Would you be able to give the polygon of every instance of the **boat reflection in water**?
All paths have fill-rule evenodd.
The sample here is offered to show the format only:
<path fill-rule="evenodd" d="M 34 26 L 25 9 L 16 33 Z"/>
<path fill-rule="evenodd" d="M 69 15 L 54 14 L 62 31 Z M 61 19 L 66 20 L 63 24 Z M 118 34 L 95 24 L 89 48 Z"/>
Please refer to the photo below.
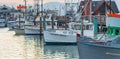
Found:
<path fill-rule="evenodd" d="M 47 45 L 45 46 L 44 47 L 44 59 L 79 59 L 78 54 L 78 49 L 76 45 Z"/>
<path fill-rule="evenodd" d="M 41 35 L 15 35 L 15 32 L 13 31 L 7 31 L 10 29 L 6 28 L 0 28 L 0 59 L 79 59 L 78 56 L 78 49 L 76 45 L 44 45 L 43 39 L 44 38 L 39 36 Z"/>
<path fill-rule="evenodd" d="M 40 35 L 26 35 L 25 37 L 24 35 L 25 41 L 25 46 L 26 50 L 25 48 L 26 52 L 26 58 L 31 59 L 79 59 L 78 50 L 77 46 L 75 45 L 44 45 L 44 44 L 43 40 L 44 42 L 43 37 L 40 37 Z"/>
<path fill-rule="evenodd" d="M 44 56 L 43 58 L 44 54 L 43 47 L 44 49 L 43 45 L 44 47 L 42 40 L 43 42 L 42 37 L 39 36 L 41 35 L 28 35 L 24 37 L 26 42 L 25 41 L 26 49 L 26 55 L 27 59 L 36 59 L 41 58 L 39 59 L 44 59 Z"/>

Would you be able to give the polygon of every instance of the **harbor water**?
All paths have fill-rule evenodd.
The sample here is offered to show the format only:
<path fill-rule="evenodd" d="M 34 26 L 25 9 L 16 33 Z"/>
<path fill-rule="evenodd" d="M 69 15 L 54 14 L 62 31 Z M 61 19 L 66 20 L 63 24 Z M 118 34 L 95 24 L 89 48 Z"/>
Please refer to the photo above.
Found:
<path fill-rule="evenodd" d="M 0 28 L 0 59 L 119 59 L 120 57 L 120 52 L 113 51 L 104 49 L 102 48 L 98 48 L 94 47 L 86 46 L 81 45 L 79 49 L 77 45 L 46 45 L 44 44 L 44 40 L 42 36 L 38 35 L 15 35 L 15 32 L 13 31 L 9 31 L 8 28 Z M 119 51 L 118 49 L 117 51 Z"/>
<path fill-rule="evenodd" d="M 40 35 L 15 35 L 15 32 L 13 31 L 9 31 L 8 28 L 0 28 L 0 59 L 79 59 L 78 50 L 78 49 L 77 45 L 45 45 L 44 42 L 42 35 L 40 38 Z"/>
<path fill-rule="evenodd" d="M 80 42 L 78 46 L 80 47 L 79 50 L 80 53 L 79 54 L 80 58 L 78 59 L 120 59 L 120 50 L 119 49 L 109 48 L 101 47 L 88 45 L 81 43 Z"/>

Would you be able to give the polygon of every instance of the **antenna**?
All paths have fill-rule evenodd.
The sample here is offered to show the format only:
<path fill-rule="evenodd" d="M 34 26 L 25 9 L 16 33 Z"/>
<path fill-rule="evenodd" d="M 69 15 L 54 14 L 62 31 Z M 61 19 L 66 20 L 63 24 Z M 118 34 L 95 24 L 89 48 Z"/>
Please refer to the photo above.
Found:
<path fill-rule="evenodd" d="M 111 6 L 111 0 L 110 1 L 110 8 Z M 111 13 L 111 8 L 110 10 L 110 15 Z"/>

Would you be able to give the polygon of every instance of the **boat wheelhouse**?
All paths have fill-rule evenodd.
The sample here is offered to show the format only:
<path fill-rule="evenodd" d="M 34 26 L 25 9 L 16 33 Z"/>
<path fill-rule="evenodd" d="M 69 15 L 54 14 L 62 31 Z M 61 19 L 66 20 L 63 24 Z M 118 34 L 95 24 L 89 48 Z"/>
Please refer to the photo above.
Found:
<path fill-rule="evenodd" d="M 34 35 L 41 34 L 40 31 L 48 30 L 49 29 L 53 29 L 51 28 L 57 29 L 57 20 L 52 21 L 50 18 L 52 17 L 48 18 L 45 18 L 45 22 L 43 19 L 40 21 L 40 17 L 37 17 L 34 22 L 32 19 L 31 21 L 27 21 L 25 25 L 25 34 L 29 35 L 36 34 Z M 43 29 L 41 30 L 40 29 L 40 24 L 42 24 L 41 28 Z M 53 26 L 52 24 L 53 22 Z M 43 24 L 44 23 L 46 24 Z M 43 26 L 44 25 L 46 26 Z M 42 32 L 42 34 L 43 34 L 43 33 Z"/>
<path fill-rule="evenodd" d="M 83 22 L 83 23 L 83 27 L 81 26 L 82 24 L 80 23 L 72 22 L 68 23 L 68 28 L 69 26 L 68 30 L 62 29 L 50 30 L 44 31 L 44 37 L 46 45 L 47 43 L 49 43 L 47 44 L 52 43 L 67 44 L 65 43 L 70 44 L 76 44 L 77 40 L 77 39 L 76 35 L 79 34 L 80 36 L 82 27 L 84 30 L 83 33 L 84 35 L 89 37 L 93 37 L 95 35 L 91 35 L 94 33 L 93 27 L 93 23 L 86 21 Z M 88 34 L 89 33 L 91 34 Z"/>

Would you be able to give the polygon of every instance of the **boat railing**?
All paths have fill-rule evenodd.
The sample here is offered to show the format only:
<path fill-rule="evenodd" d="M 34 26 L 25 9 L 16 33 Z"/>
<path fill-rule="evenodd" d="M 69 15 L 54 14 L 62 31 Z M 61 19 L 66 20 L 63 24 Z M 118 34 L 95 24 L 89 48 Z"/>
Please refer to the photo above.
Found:
<path fill-rule="evenodd" d="M 86 20 L 92 23 L 93 23 L 93 21 L 96 17 L 98 20 L 98 31 L 101 32 L 105 32 L 106 30 L 106 15 L 92 15 L 91 19 L 92 18 L 90 21 L 90 15 L 83 15 L 79 21 L 84 20 Z"/>
<path fill-rule="evenodd" d="M 94 18 L 98 18 L 98 22 L 101 22 L 99 23 L 104 22 L 105 24 L 106 16 L 104 15 L 92 15 L 91 19 L 92 17 L 91 21 L 92 20 L 93 22 Z M 86 20 L 90 21 L 90 15 L 82 15 L 79 21 L 83 19 Z"/>

